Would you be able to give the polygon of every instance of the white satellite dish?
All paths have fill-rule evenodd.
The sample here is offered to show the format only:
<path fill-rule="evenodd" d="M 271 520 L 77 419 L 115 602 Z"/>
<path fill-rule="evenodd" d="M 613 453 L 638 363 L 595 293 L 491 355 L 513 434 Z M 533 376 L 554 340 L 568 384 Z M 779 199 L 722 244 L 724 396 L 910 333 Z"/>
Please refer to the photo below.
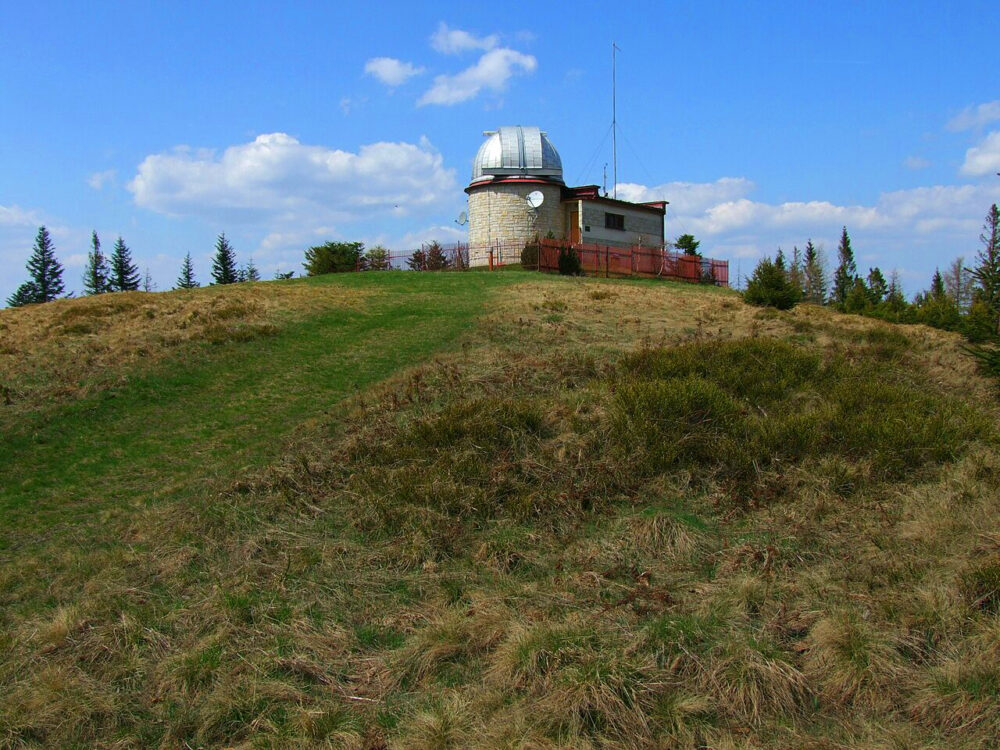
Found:
<path fill-rule="evenodd" d="M 526 199 L 529 205 L 534 209 L 540 208 L 544 201 L 544 194 L 540 191 L 536 190 L 527 195 Z"/>
<path fill-rule="evenodd" d="M 461 226 L 463 226 L 467 223 L 468 219 L 467 213 L 463 211 L 459 215 L 456 220 L 456 223 Z"/>

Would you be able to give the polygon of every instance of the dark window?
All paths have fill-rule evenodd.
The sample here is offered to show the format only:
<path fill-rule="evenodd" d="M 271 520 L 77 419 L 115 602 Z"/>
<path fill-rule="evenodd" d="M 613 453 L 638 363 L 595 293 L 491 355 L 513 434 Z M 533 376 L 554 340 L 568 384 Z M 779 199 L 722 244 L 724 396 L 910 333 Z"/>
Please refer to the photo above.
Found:
<path fill-rule="evenodd" d="M 605 213 L 605 227 L 609 229 L 621 230 L 625 230 L 625 216 L 623 215 L 611 213 Z"/>

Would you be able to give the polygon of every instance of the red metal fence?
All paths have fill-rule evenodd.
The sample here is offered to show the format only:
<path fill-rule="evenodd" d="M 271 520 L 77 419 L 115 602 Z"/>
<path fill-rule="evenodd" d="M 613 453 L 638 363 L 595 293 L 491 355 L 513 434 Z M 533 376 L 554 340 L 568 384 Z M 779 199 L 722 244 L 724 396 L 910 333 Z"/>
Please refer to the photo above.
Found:
<path fill-rule="evenodd" d="M 728 261 L 717 260 L 670 252 L 663 248 L 638 246 L 626 247 L 581 243 L 573 244 L 560 240 L 541 239 L 538 244 L 538 270 L 545 272 L 559 272 L 559 255 L 563 250 L 573 248 L 580 260 L 581 268 L 585 274 L 609 277 L 623 277 L 634 276 L 652 278 L 664 278 L 692 282 L 710 283 L 719 286 L 728 286 Z"/>
<path fill-rule="evenodd" d="M 525 264 L 526 268 L 547 272 L 558 272 L 559 255 L 565 249 L 573 248 L 579 256 L 582 271 L 588 275 L 611 277 L 634 277 L 661 278 L 728 286 L 728 262 L 671 252 L 659 247 L 632 246 L 626 247 L 581 243 L 572 244 L 561 240 L 539 239 L 536 264 Z M 494 242 L 481 245 L 430 243 L 408 253 L 387 253 L 379 259 L 361 258 L 355 270 L 366 271 L 396 269 L 426 271 L 465 270 L 475 267 L 486 267 L 492 270 L 506 265 L 522 263 L 522 252 L 526 249 L 521 242 Z"/>

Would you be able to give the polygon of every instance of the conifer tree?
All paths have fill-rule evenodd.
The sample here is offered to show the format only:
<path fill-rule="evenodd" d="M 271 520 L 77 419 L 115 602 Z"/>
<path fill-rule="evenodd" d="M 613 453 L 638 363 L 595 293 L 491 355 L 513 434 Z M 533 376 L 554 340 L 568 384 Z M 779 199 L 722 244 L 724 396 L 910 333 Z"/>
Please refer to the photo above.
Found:
<path fill-rule="evenodd" d="M 802 262 L 802 256 L 796 244 L 793 248 L 792 259 L 788 271 L 789 280 L 804 296 L 805 290 L 805 279 Z"/>
<path fill-rule="evenodd" d="M 799 301 L 801 292 L 789 282 L 785 269 L 776 261 L 764 256 L 757 265 L 743 295 L 744 301 L 750 304 L 761 306 L 771 306 L 781 309 L 790 309 Z"/>
<path fill-rule="evenodd" d="M 253 282 L 260 281 L 260 274 L 253 262 L 252 256 L 245 267 L 240 271 L 240 280 L 246 282 Z"/>
<path fill-rule="evenodd" d="M 946 292 L 942 276 L 939 269 L 937 267 L 932 278 L 930 293 L 930 297 L 936 300 L 940 300 L 946 298 Z"/>
<path fill-rule="evenodd" d="M 145 272 L 143 279 L 142 286 L 142 290 L 145 292 L 151 292 L 156 291 L 156 285 L 153 281 L 150 271 L 148 267 L 146 267 Z"/>
<path fill-rule="evenodd" d="M 854 256 L 846 226 L 843 226 L 842 235 L 838 249 L 838 266 L 834 275 L 834 283 L 831 301 L 842 308 L 855 285 L 855 281 L 858 277 Z"/>
<path fill-rule="evenodd" d="M 62 278 L 63 268 L 54 255 L 54 246 L 46 227 L 42 226 L 38 232 L 32 254 L 27 263 L 27 268 L 30 278 L 29 284 L 34 288 L 34 302 L 47 302 L 55 299 L 64 293 L 64 286 Z"/>
<path fill-rule="evenodd" d="M 181 272 L 176 282 L 175 289 L 192 289 L 201 286 L 195 279 L 194 274 L 193 263 L 189 252 L 187 253 L 182 264 Z"/>
<path fill-rule="evenodd" d="M 218 236 L 216 244 L 216 253 L 213 260 L 212 269 L 212 276 L 215 284 L 230 284 L 238 282 L 238 276 L 234 251 L 223 233 Z"/>
<path fill-rule="evenodd" d="M 40 302 L 38 290 L 32 281 L 22 283 L 12 295 L 6 301 L 8 306 L 13 307 L 21 307 L 30 304 Z"/>
<path fill-rule="evenodd" d="M 972 276 L 976 283 L 975 298 L 987 307 L 996 321 L 996 333 L 1000 336 L 1000 212 L 995 202 L 987 213 L 983 234 L 979 235 L 984 248 L 977 253 L 977 265 L 972 271 Z"/>
<path fill-rule="evenodd" d="M 779 247 L 776 254 L 774 261 L 773 261 L 775 266 L 784 272 L 788 271 L 787 270 L 785 257 L 782 249 Z"/>
<path fill-rule="evenodd" d="M 867 286 L 869 297 L 873 305 L 879 305 L 884 299 L 888 291 L 888 286 L 885 278 L 879 267 L 870 268 L 867 281 Z"/>
<path fill-rule="evenodd" d="M 693 235 L 685 233 L 679 236 L 674 243 L 676 249 L 684 254 L 694 256 L 700 256 L 698 249 L 700 242 L 695 239 Z"/>
<path fill-rule="evenodd" d="M 894 270 L 891 274 L 883 304 L 889 311 L 898 314 L 905 310 L 908 306 L 902 288 L 899 277 L 898 271 Z"/>
<path fill-rule="evenodd" d="M 946 292 L 963 313 L 967 311 L 972 303 L 973 289 L 973 279 L 971 270 L 964 266 L 964 257 L 958 256 L 943 275 Z"/>
<path fill-rule="evenodd" d="M 444 270 L 451 267 L 451 261 L 445 252 L 443 247 L 436 241 L 432 241 L 428 246 L 426 250 L 426 270 Z"/>
<path fill-rule="evenodd" d="M 140 283 L 140 276 L 137 266 L 133 263 L 130 250 L 124 242 L 120 235 L 116 242 L 111 258 L 111 269 L 109 281 L 110 291 L 135 291 L 139 289 Z"/>
<path fill-rule="evenodd" d="M 105 293 L 109 291 L 109 270 L 107 262 L 101 251 L 100 241 L 96 231 L 92 231 L 92 247 L 85 268 L 83 280 L 84 290 L 87 295 L 96 295 Z"/>
<path fill-rule="evenodd" d="M 809 238 L 806 244 L 804 254 L 804 300 L 816 304 L 825 304 L 827 291 L 827 284 L 825 272 L 823 266 L 823 260 L 819 251 Z"/>

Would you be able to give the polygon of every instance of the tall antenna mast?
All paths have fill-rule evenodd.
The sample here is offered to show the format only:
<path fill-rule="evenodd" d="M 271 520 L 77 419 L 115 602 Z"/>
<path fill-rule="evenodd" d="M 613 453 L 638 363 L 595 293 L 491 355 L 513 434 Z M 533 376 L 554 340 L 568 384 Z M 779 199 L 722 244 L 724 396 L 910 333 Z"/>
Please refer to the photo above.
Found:
<path fill-rule="evenodd" d="M 613 50 L 613 119 L 612 123 L 613 139 L 613 197 L 617 200 L 617 144 L 616 137 L 617 133 L 616 118 L 616 51 L 620 51 L 614 40 L 612 44 Z"/>

